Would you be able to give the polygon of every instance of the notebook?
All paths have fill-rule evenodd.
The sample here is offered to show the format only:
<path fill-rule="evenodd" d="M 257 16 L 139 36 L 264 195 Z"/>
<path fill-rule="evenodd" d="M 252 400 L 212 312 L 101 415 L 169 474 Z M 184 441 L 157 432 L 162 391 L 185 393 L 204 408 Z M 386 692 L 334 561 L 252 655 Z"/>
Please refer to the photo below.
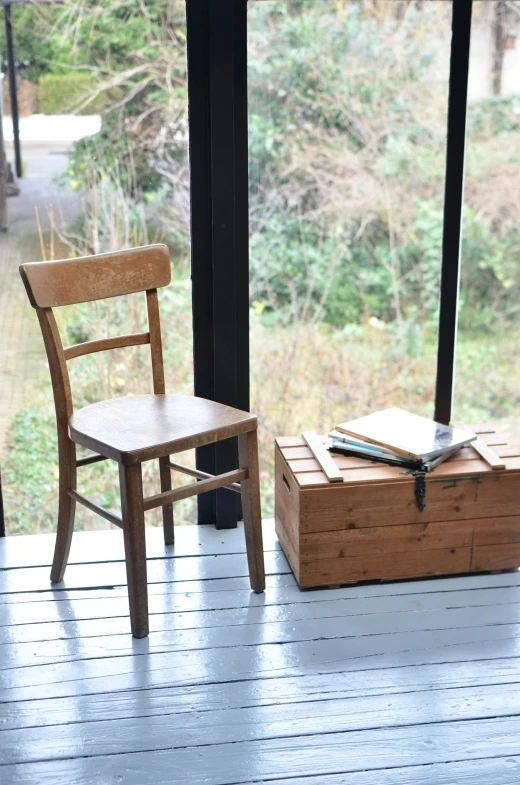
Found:
<path fill-rule="evenodd" d="M 381 446 L 396 453 L 416 461 L 427 461 L 438 457 L 449 451 L 453 451 L 469 443 L 477 438 L 473 433 L 441 424 L 397 408 L 391 408 L 375 412 L 359 419 L 338 424 L 336 430 L 367 442 Z"/>

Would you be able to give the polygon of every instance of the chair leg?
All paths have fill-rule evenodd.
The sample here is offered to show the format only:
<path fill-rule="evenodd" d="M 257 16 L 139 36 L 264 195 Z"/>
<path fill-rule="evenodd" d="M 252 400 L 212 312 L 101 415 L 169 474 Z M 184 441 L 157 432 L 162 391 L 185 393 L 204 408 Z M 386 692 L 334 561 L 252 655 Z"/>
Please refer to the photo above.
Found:
<path fill-rule="evenodd" d="M 263 592 L 265 588 L 265 575 L 262 532 L 257 435 L 257 430 L 238 436 L 239 456 L 240 468 L 248 468 L 248 479 L 241 482 L 241 495 L 246 545 L 251 587 L 256 592 Z"/>
<path fill-rule="evenodd" d="M 59 445 L 59 491 L 57 531 L 54 555 L 51 571 L 51 582 L 58 583 L 63 579 L 68 559 L 74 526 L 76 503 L 68 494 L 69 489 L 76 489 L 76 479 L 77 475 L 76 462 L 76 446 L 66 435 Z"/>
<path fill-rule="evenodd" d="M 174 544 L 174 527 L 173 504 L 166 504 L 162 508 L 164 539 L 166 545 L 170 545 Z M 172 486 L 171 475 L 171 470 L 169 464 L 169 457 L 163 457 L 159 459 L 160 472 L 161 492 L 165 492 L 171 490 Z"/>
<path fill-rule="evenodd" d="M 145 528 L 143 504 L 142 471 L 141 464 L 128 466 L 120 464 L 119 468 L 121 499 L 129 604 L 132 634 L 137 638 L 147 637 L 149 631 L 148 612 L 147 578 Z"/>

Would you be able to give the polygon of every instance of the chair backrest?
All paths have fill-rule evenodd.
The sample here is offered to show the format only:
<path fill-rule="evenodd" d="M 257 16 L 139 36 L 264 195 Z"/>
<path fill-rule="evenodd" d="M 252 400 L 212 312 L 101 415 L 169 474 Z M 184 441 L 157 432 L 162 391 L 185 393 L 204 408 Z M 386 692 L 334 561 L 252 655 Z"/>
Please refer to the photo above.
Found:
<path fill-rule="evenodd" d="M 133 249 L 67 260 L 22 264 L 19 269 L 31 303 L 38 315 L 48 358 L 55 400 L 58 429 L 67 427 L 67 422 L 73 410 L 70 383 L 66 362 L 75 357 L 105 350 L 150 343 L 154 393 L 164 395 L 165 389 L 161 334 L 157 292 L 157 288 L 168 285 L 171 279 L 171 269 L 168 249 L 165 245 L 157 244 Z M 148 323 L 148 332 L 89 341 L 64 348 L 52 309 L 56 307 L 110 298 L 139 292 L 146 292 Z"/>

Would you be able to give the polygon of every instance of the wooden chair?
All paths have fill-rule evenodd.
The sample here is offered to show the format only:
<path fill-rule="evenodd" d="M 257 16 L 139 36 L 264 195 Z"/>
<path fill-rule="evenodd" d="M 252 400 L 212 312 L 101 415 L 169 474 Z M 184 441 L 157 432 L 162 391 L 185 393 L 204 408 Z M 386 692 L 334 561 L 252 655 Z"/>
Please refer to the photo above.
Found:
<path fill-rule="evenodd" d="M 19 268 L 31 303 L 35 309 L 40 323 L 50 368 L 56 412 L 59 454 L 59 505 L 56 543 L 51 575 L 51 582 L 61 582 L 65 571 L 73 532 L 76 501 L 123 529 L 132 634 L 139 639 L 149 633 L 144 511 L 162 506 L 165 544 L 174 543 L 172 502 L 222 487 L 241 493 L 250 581 L 253 591 L 263 592 L 265 584 L 261 523 L 257 439 L 257 418 L 252 414 L 201 398 L 179 395 L 165 395 L 165 387 L 157 289 L 170 284 L 171 272 L 168 249 L 162 244 L 69 260 L 24 264 Z M 120 397 L 89 405 L 73 413 L 72 397 L 66 361 L 89 353 L 150 343 L 154 394 Z M 91 341 L 63 348 L 53 311 L 55 307 L 125 295 L 146 291 L 149 332 Z M 122 520 L 83 496 L 76 488 L 77 467 L 112 458 L 119 464 Z M 239 468 L 221 475 L 213 476 L 171 461 L 169 455 L 238 435 Z M 143 499 L 141 463 L 154 459 L 159 461 L 161 493 Z M 196 477 L 196 482 L 174 490 L 171 485 L 171 469 Z M 95 455 L 76 460 L 76 444 L 95 451 Z"/>

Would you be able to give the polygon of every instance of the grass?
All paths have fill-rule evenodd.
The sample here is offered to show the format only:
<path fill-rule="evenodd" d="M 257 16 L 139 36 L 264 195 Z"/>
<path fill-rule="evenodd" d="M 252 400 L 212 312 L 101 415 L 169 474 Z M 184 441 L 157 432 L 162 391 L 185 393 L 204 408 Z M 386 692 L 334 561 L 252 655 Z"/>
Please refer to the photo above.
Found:
<path fill-rule="evenodd" d="M 425 329 L 416 332 L 411 340 L 398 340 L 392 326 L 376 322 L 336 329 L 325 325 L 271 326 L 251 311 L 251 408 L 259 417 L 262 504 L 264 517 L 274 514 L 273 437 L 298 433 L 305 428 L 324 433 L 339 420 L 361 415 L 377 408 L 396 405 L 426 416 L 432 416 L 436 365 L 436 334 Z M 50 380 L 45 376 L 35 384 L 32 405 L 17 413 L 9 437 L 9 449 L 3 469 L 3 486 L 7 528 L 9 535 L 54 531 L 57 508 L 57 447 Z M 520 397 L 518 383 L 520 328 L 486 336 L 459 335 L 456 399 L 454 418 L 476 423 L 518 416 Z M 76 407 L 85 405 L 101 398 L 150 391 L 148 347 L 137 347 L 78 359 L 69 364 Z M 191 289 L 189 280 L 178 278 L 160 295 L 164 338 L 167 391 L 192 394 Z M 60 325 L 70 342 L 143 328 L 143 301 L 136 297 L 124 303 L 118 300 L 63 309 Z M 80 490 L 115 511 L 120 503 L 116 465 L 109 461 L 81 469 Z M 175 504 L 176 524 L 194 523 L 197 517 L 194 499 Z M 77 515 L 77 529 L 106 528 L 110 525 L 81 507 Z M 145 493 L 159 492 L 157 465 L 147 464 L 144 475 Z M 147 523 L 160 526 L 160 510 L 147 515 Z M 183 455 L 183 462 L 194 462 L 193 454 Z"/>

